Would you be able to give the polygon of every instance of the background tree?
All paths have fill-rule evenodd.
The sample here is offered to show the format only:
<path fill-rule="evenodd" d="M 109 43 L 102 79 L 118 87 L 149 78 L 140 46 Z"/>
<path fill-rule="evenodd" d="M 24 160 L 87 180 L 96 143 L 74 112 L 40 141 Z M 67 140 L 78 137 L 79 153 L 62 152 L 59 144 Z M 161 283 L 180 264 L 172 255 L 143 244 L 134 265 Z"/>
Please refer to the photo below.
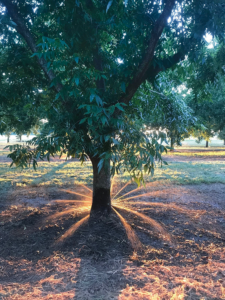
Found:
<path fill-rule="evenodd" d="M 224 141 L 224 146 L 225 144 L 225 128 L 224 128 L 219 132 L 218 137 L 218 138 Z"/>
<path fill-rule="evenodd" d="M 225 125 L 225 75 L 224 71 L 225 59 L 225 48 L 223 44 L 219 44 L 211 49 L 205 49 L 199 58 L 199 64 L 195 65 L 187 81 L 187 85 L 191 91 L 190 95 L 187 99 L 188 104 L 193 110 L 195 115 L 203 126 L 199 126 L 193 130 L 192 135 L 198 138 L 199 141 L 206 139 L 206 147 L 208 147 L 208 143 L 215 133 L 222 130 Z"/>
<path fill-rule="evenodd" d="M 180 145 L 182 140 L 187 136 L 188 130 L 194 126 L 196 122 L 196 118 L 194 117 L 191 109 L 185 101 L 184 91 L 177 91 L 182 81 L 173 80 L 173 71 L 168 71 L 167 73 L 163 73 L 157 76 L 157 77 L 153 84 L 147 84 L 140 90 L 138 94 L 141 99 L 145 104 L 142 115 L 145 119 L 145 123 L 152 129 L 162 131 L 167 133 L 167 137 L 170 141 L 170 146 L 172 151 L 175 144 Z"/>
<path fill-rule="evenodd" d="M 111 175 L 120 170 L 127 170 L 138 182 L 142 181 L 144 171 L 153 172 L 155 158 L 160 160 L 164 147 L 157 142 L 158 137 L 146 133 L 146 127 L 140 116 L 140 108 L 134 103 L 135 93 L 146 80 L 153 82 L 159 73 L 173 67 L 187 56 L 193 56 L 202 46 L 206 30 L 223 39 L 225 26 L 221 21 L 225 8 L 223 0 L 213 1 L 186 0 L 148 1 L 118 1 L 71 0 L 23 1 L 1 0 L 1 36 L 5 60 L 2 61 L 2 75 L 4 86 L 11 95 L 6 102 L 8 107 L 14 108 L 14 99 L 20 100 L 19 95 L 29 95 L 27 110 L 32 111 L 33 116 L 48 120 L 49 131 L 31 141 L 32 146 L 23 147 L 15 146 L 15 150 L 10 156 L 17 165 L 25 166 L 32 161 L 35 167 L 38 159 L 48 157 L 59 151 L 78 157 L 82 161 L 89 156 L 93 166 L 93 201 L 92 210 L 110 211 L 110 160 L 112 164 Z M 14 56 L 17 64 L 11 65 Z M 16 82 L 17 89 L 11 90 Z M 19 70 L 13 73 L 14 68 Z M 134 124 L 134 119 L 138 125 Z"/>

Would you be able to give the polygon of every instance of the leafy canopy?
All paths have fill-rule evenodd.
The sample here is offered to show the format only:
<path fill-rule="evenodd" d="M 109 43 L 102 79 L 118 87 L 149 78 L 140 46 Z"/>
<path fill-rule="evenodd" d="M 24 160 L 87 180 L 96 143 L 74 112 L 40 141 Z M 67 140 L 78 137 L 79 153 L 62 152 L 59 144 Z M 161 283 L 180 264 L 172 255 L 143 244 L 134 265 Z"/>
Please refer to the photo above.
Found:
<path fill-rule="evenodd" d="M 99 169 L 108 158 L 113 162 L 112 175 L 120 169 L 127 170 L 138 180 L 142 180 L 144 171 L 153 172 L 155 159 L 161 160 L 161 153 L 166 149 L 158 142 L 159 136 L 146 134 L 146 118 L 142 118 L 141 114 L 147 101 L 154 104 L 151 94 L 144 102 L 135 103 L 138 89 L 147 81 L 153 84 L 159 73 L 171 68 L 187 57 L 194 59 L 199 53 L 204 43 L 203 35 L 210 31 L 220 39 L 224 37 L 225 24 L 221 20 L 225 10 L 224 1 L 194 0 L 141 1 L 101 0 L 54 0 L 36 1 L 0 0 L 1 71 L 1 86 L 0 105 L 6 115 L 9 108 L 13 111 L 11 121 L 20 119 L 16 114 L 18 106 L 22 107 L 22 113 L 35 119 L 44 119 L 49 120 L 44 131 L 25 148 L 16 147 L 15 151 L 10 155 L 16 165 L 25 166 L 32 160 L 35 167 L 37 159 L 47 157 L 61 151 L 73 156 L 78 156 L 82 161 L 87 157 L 99 157 Z M 167 104 L 160 104 L 162 110 L 167 110 Z M 179 115 L 179 109 L 170 113 Z M 161 143 L 166 137 L 161 134 Z M 170 118 L 167 114 L 166 120 L 171 123 Z M 31 122 L 26 127 L 31 126 Z"/>

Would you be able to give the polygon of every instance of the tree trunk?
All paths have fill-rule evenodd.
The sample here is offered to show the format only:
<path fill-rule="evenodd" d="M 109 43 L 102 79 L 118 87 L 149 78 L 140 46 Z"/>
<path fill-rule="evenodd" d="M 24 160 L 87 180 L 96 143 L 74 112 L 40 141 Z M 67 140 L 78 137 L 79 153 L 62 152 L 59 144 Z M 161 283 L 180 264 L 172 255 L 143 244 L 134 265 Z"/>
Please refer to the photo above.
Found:
<path fill-rule="evenodd" d="M 225 139 L 224 141 L 224 146 L 225 144 Z"/>
<path fill-rule="evenodd" d="M 10 135 L 7 135 L 7 143 L 9 143 L 10 139 Z"/>
<path fill-rule="evenodd" d="M 103 166 L 99 173 L 98 170 L 98 164 L 100 160 L 99 158 L 93 157 L 94 158 L 90 158 L 93 166 L 93 193 L 92 204 L 91 213 L 96 212 L 106 213 L 110 213 L 111 209 L 110 187 L 110 161 L 109 159 L 105 161 Z"/>
<path fill-rule="evenodd" d="M 208 141 L 206 141 L 206 148 L 208 148 Z"/>
<path fill-rule="evenodd" d="M 173 148 L 175 143 L 175 138 L 173 137 L 171 137 L 171 148 Z M 174 151 L 174 149 L 169 150 L 172 151 Z"/>

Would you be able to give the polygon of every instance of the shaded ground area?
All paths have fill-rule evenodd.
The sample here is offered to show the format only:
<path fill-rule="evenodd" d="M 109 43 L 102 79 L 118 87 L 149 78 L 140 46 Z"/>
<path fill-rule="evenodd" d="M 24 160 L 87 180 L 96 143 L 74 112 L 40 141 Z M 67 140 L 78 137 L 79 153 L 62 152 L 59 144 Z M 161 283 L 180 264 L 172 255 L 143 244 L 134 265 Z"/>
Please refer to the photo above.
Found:
<path fill-rule="evenodd" d="M 225 237 L 225 184 L 217 184 L 186 185 L 180 186 L 160 183 L 156 181 L 147 185 L 146 189 L 140 190 L 129 194 L 129 198 L 135 195 L 140 195 L 135 198 L 122 201 L 119 205 L 129 210 L 118 209 L 118 211 L 131 226 L 130 230 L 125 228 L 116 214 L 112 214 L 111 218 L 103 218 L 86 219 L 72 235 L 58 242 L 61 237 L 66 234 L 68 229 L 88 214 L 85 209 L 89 204 L 90 191 L 80 186 L 74 186 L 71 190 L 87 196 L 83 197 L 51 187 L 22 187 L 12 188 L 1 201 L 0 230 L 0 299 L 61 299 L 205 299 L 225 299 L 225 253 L 224 249 Z M 133 249 L 127 235 L 132 228 L 136 233 L 142 244 L 142 248 L 137 251 Z M 57 202 L 54 200 L 78 200 L 82 198 L 83 202 Z M 148 216 L 148 220 L 141 219 L 134 211 Z M 158 231 L 159 227 L 164 229 L 170 240 Z M 128 185 L 122 193 L 128 193 L 134 186 Z M 121 184 L 117 183 L 115 190 L 119 190 Z"/>
<path fill-rule="evenodd" d="M 78 168 L 77 163 L 57 162 L 58 157 L 52 164 L 40 166 L 38 174 L 28 171 L 18 174 L 8 170 L 8 164 L 1 163 L 2 170 L 0 190 L 0 300 L 54 299 L 59 300 L 76 299 L 80 300 L 137 299 L 170 300 L 225 299 L 225 216 L 224 151 L 201 150 L 193 152 L 188 149 L 177 152 L 168 154 L 165 159 L 171 162 L 168 171 L 170 176 L 165 178 L 165 168 L 161 171 L 163 175 L 156 175 L 154 181 L 147 184 L 146 188 L 128 193 L 137 186 L 129 185 L 121 192 L 128 195 L 115 201 L 117 213 L 113 212 L 112 217 L 88 218 L 91 192 L 81 185 L 71 183 L 78 176 L 84 181 L 91 182 L 90 167 Z M 117 178 L 113 189 L 115 194 L 122 187 L 121 178 Z M 174 184 L 183 176 L 182 183 L 188 174 L 188 181 L 196 184 Z M 214 177 L 206 184 L 198 182 L 207 182 L 204 178 Z M 49 180 L 53 181 L 54 176 L 55 186 L 48 184 Z M 0 157 L 8 162 L 5 153 Z M 137 248 L 139 240 L 142 246 Z M 64 179 L 71 177 L 71 181 Z M 202 164 L 196 163 L 202 160 Z M 62 179 L 59 183 L 60 175 Z"/>

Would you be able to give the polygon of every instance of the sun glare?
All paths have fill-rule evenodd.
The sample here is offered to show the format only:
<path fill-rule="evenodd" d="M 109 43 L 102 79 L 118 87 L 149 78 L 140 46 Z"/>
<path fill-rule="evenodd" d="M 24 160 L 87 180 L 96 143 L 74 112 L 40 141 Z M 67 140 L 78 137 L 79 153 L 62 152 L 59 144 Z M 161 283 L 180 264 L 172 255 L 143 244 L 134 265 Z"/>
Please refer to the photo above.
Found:
<path fill-rule="evenodd" d="M 89 218 L 89 213 L 87 216 L 83 218 L 79 221 L 70 227 L 56 242 L 59 243 L 66 239 L 67 238 L 75 233 L 75 232 L 79 227 L 87 222 Z"/>
<path fill-rule="evenodd" d="M 151 226 L 153 230 L 157 231 L 159 233 L 159 237 L 160 237 L 165 240 L 169 242 L 171 242 L 171 238 L 168 232 L 157 222 L 151 218 L 147 216 L 132 209 L 127 208 L 127 207 L 116 205 L 113 206 L 115 207 L 122 210 L 126 211 L 133 214 L 137 216 L 141 219 L 147 224 Z"/>
<path fill-rule="evenodd" d="M 117 210 L 113 207 L 114 212 L 116 213 L 124 227 L 125 228 L 128 239 L 130 242 L 134 250 L 140 250 L 142 247 L 142 245 L 139 239 L 134 231 L 131 227 Z"/>
<path fill-rule="evenodd" d="M 138 217 L 140 221 L 151 227 L 151 230 L 157 234 L 159 239 L 172 243 L 172 237 L 160 223 L 141 212 L 152 210 L 152 207 L 162 207 L 166 209 L 170 209 L 175 210 L 190 217 L 198 217 L 204 213 L 204 211 L 182 208 L 173 203 L 165 203 L 146 201 L 138 201 L 141 197 L 155 196 L 156 192 L 154 191 L 135 195 L 134 193 L 138 192 L 144 187 L 137 187 L 123 194 L 121 194 L 130 183 L 128 181 L 122 188 L 118 189 L 115 183 L 115 178 L 113 178 L 111 185 L 112 204 L 112 208 L 114 212 L 120 220 L 126 231 L 126 233 L 131 245 L 134 249 L 141 249 L 141 243 L 138 237 L 128 222 L 117 210 L 121 210 L 123 213 L 135 216 L 133 220 L 133 222 L 136 222 L 135 217 Z M 52 203 L 70 205 L 72 208 L 54 214 L 48 217 L 47 221 L 55 220 L 56 218 L 60 218 L 70 214 L 79 214 L 87 212 L 91 209 L 92 190 L 82 184 L 79 185 L 89 191 L 88 195 L 64 189 L 64 192 L 84 197 L 88 200 L 79 199 L 69 200 L 53 200 Z M 63 241 L 74 233 L 80 226 L 88 220 L 88 217 L 85 217 L 71 227 L 58 241 Z M 134 207 L 138 204 L 138 208 Z"/>
<path fill-rule="evenodd" d="M 61 190 L 67 193 L 73 194 L 85 197 L 91 199 L 93 198 L 90 196 L 86 196 L 88 195 L 78 193 L 73 191 L 67 190 Z"/>

